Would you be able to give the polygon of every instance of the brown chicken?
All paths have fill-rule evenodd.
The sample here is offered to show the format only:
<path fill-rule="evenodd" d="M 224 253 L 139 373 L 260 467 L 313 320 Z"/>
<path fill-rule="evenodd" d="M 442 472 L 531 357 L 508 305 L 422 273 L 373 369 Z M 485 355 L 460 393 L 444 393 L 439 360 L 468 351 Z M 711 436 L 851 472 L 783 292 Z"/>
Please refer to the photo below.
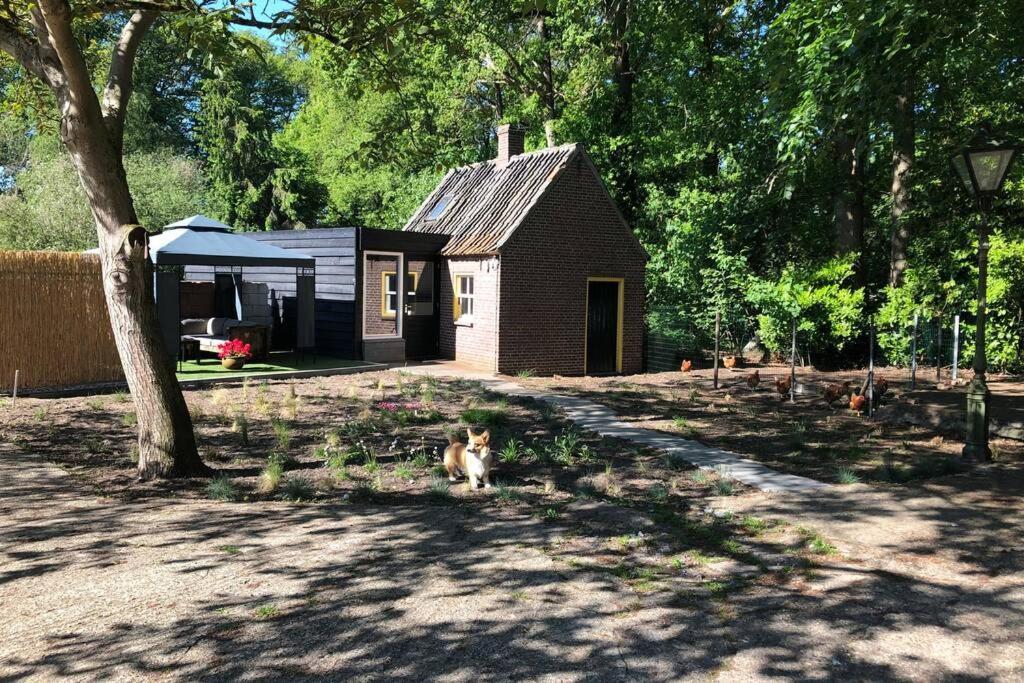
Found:
<path fill-rule="evenodd" d="M 683 359 L 681 366 L 681 371 L 685 373 L 692 371 L 692 361 L 688 359 Z"/>
<path fill-rule="evenodd" d="M 850 381 L 846 381 L 841 384 L 829 384 L 824 387 L 823 394 L 823 398 L 829 408 L 832 408 L 833 404 L 844 397 L 849 398 L 853 392 Z"/>
<path fill-rule="evenodd" d="M 751 390 L 755 390 L 758 386 L 760 382 L 759 370 L 756 369 L 746 377 L 746 382 L 748 386 Z"/>
<path fill-rule="evenodd" d="M 737 358 L 734 356 L 725 356 L 723 359 L 723 366 L 727 369 L 732 369 L 736 367 L 737 363 Z"/>
<path fill-rule="evenodd" d="M 792 387 L 792 376 L 788 376 L 777 378 L 775 380 L 775 388 L 782 398 L 784 398 L 789 394 Z"/>

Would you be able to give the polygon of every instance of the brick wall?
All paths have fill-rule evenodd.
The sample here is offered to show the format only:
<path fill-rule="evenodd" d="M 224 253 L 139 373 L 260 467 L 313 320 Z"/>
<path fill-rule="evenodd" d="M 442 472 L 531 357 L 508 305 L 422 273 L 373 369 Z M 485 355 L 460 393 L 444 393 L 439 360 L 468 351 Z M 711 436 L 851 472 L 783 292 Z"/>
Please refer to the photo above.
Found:
<path fill-rule="evenodd" d="M 364 328 L 364 334 L 373 335 L 397 335 L 397 321 L 395 317 L 386 318 L 381 315 L 382 277 L 383 272 L 397 272 L 398 257 L 369 254 L 366 258 L 364 273 L 365 289 L 365 298 L 363 302 Z"/>
<path fill-rule="evenodd" d="M 624 374 L 642 371 L 645 252 L 621 218 L 585 158 L 577 155 L 502 249 L 500 300 L 501 329 L 499 371 L 509 373 L 528 368 L 540 374 L 583 375 L 588 277 L 618 277 L 625 278 L 622 365 Z"/>
<path fill-rule="evenodd" d="M 495 257 L 477 258 L 451 258 L 444 261 L 440 281 L 440 352 L 442 357 L 453 359 L 486 371 L 496 371 L 496 340 L 498 325 L 497 315 L 498 305 L 499 260 Z M 475 302 L 473 319 L 471 324 L 456 324 L 453 318 L 454 288 L 456 275 L 472 275 L 474 279 Z"/>

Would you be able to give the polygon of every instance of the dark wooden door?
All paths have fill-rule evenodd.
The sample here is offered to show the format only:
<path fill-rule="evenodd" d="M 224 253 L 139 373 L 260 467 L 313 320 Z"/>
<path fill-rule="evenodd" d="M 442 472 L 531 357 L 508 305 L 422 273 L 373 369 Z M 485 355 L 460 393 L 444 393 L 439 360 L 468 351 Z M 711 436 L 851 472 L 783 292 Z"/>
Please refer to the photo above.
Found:
<path fill-rule="evenodd" d="M 436 294 L 438 285 L 436 263 L 430 260 L 412 258 L 407 261 L 406 290 L 404 301 L 403 336 L 406 342 L 406 357 L 411 360 L 437 359 L 439 350 L 439 331 L 438 302 Z"/>
<path fill-rule="evenodd" d="M 588 283 L 586 374 L 609 374 L 617 371 L 616 361 L 618 342 L 618 304 L 620 282 L 592 281 Z"/>

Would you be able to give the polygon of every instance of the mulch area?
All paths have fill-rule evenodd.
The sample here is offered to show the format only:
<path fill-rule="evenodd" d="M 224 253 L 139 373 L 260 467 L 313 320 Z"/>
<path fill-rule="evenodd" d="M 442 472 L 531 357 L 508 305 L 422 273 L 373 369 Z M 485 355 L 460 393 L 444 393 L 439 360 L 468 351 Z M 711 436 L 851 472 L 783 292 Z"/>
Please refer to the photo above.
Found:
<path fill-rule="evenodd" d="M 865 382 L 866 370 L 826 373 L 807 368 L 797 368 L 798 391 L 794 404 L 777 394 L 774 379 L 789 377 L 788 366 L 766 366 L 758 368 L 760 383 L 753 391 L 745 381 L 754 368 L 720 370 L 720 389 L 713 389 L 711 369 L 606 378 L 585 377 L 519 378 L 515 380 L 536 388 L 586 398 L 607 406 L 638 425 L 680 435 L 742 454 L 779 470 L 831 482 L 868 481 L 883 484 L 902 484 L 954 474 L 963 468 L 959 456 L 963 444 L 955 431 L 939 426 L 909 424 L 900 419 L 887 419 L 900 405 L 940 400 L 947 404 L 963 401 L 963 387 L 937 386 L 926 368 L 918 373 L 918 390 L 910 393 L 908 372 L 896 368 L 877 368 L 875 377 L 886 377 L 891 388 L 874 420 L 851 411 L 840 401 L 830 410 L 821 397 L 824 385 L 849 381 L 856 387 Z M 1019 381 L 998 379 L 993 384 L 993 410 L 997 417 L 1020 410 L 1024 401 L 1014 392 L 1024 392 Z M 996 462 L 1018 462 L 1024 459 L 1024 443 L 1008 439 L 992 438 L 992 446 Z"/>

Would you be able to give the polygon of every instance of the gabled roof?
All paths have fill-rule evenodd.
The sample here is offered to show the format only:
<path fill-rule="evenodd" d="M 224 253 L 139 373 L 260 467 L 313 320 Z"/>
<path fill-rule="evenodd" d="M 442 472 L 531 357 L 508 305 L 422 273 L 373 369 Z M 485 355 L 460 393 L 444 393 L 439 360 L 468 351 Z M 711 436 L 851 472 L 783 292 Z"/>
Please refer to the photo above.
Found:
<path fill-rule="evenodd" d="M 584 152 L 577 142 L 511 157 L 504 166 L 492 161 L 478 163 L 451 170 L 412 216 L 403 230 L 451 235 L 451 239 L 441 252 L 445 255 L 476 255 L 497 253 L 559 174 L 577 154 Z"/>
<path fill-rule="evenodd" d="M 200 214 L 171 223 L 165 226 L 166 229 L 179 228 L 189 228 L 195 230 L 211 229 L 214 230 L 231 230 L 230 226 Z"/>

